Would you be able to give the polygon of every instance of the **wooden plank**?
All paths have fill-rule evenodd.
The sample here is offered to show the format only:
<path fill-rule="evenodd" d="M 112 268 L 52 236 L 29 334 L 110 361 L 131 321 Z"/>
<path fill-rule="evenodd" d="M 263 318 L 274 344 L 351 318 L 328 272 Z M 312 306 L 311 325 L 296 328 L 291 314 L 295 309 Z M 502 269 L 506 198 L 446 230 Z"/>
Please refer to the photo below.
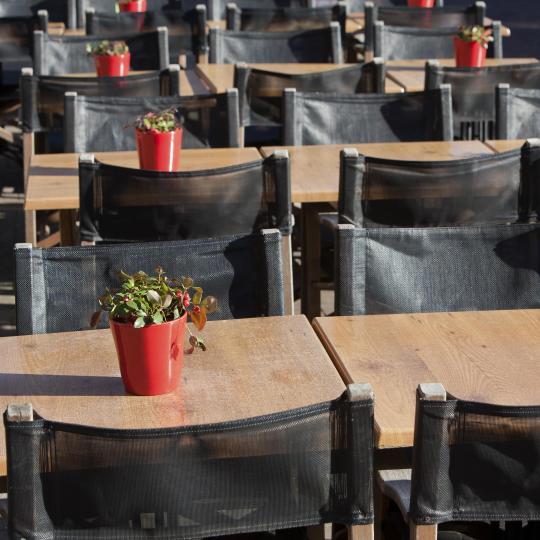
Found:
<path fill-rule="evenodd" d="M 511 405 L 538 405 L 540 401 L 538 389 L 540 382 L 536 349 L 537 336 L 540 332 L 540 310 L 514 310 L 508 311 L 414 314 L 319 318 L 315 320 L 314 327 L 346 383 L 368 382 L 372 384 L 375 396 L 376 445 L 379 449 L 412 446 L 414 424 L 416 388 L 420 383 L 439 382 L 451 394 L 463 399 Z"/>
<path fill-rule="evenodd" d="M 339 154 L 341 149 L 348 147 L 355 148 L 366 156 L 394 159 L 427 161 L 425 160 L 449 160 L 495 153 L 480 141 L 455 141 L 449 142 L 378 143 L 364 144 L 349 144 L 291 147 L 261 147 L 261 154 L 266 157 L 278 149 L 288 149 L 291 161 L 292 202 L 335 202 L 338 198 L 339 172 Z"/>
<path fill-rule="evenodd" d="M 517 149 L 522 147 L 525 142 L 524 138 L 517 140 L 491 140 L 485 141 L 485 144 L 496 152 L 503 152 Z"/>
<path fill-rule="evenodd" d="M 415 60 L 393 60 L 387 61 L 387 77 L 403 88 L 407 91 L 424 91 L 425 67 L 425 63 L 430 59 L 417 59 Z M 485 65 L 490 66 L 531 63 L 538 62 L 537 58 L 504 58 L 498 59 L 488 58 Z M 441 66 L 451 67 L 455 67 L 455 60 L 453 59 L 437 59 Z"/>
<path fill-rule="evenodd" d="M 32 156 L 25 202 L 25 210 L 79 209 L 78 160 L 78 154 L 67 153 L 65 154 L 41 154 Z M 181 156 L 181 171 L 192 171 L 236 165 L 260 159 L 260 153 L 254 148 L 225 148 L 221 149 L 183 149 Z M 109 164 L 129 167 L 138 168 L 138 160 L 137 153 L 133 151 L 127 152 L 111 152 L 95 153 L 96 159 Z"/>
<path fill-rule="evenodd" d="M 2 373 L 0 380 L 0 410 L 5 410 L 8 404 L 31 402 L 35 411 L 49 419 L 105 427 L 128 428 L 155 428 L 227 421 L 281 411 L 337 398 L 346 388 L 313 330 L 303 316 L 293 316 L 209 322 L 204 331 L 207 352 L 198 351 L 185 357 L 181 385 L 176 393 L 154 397 L 142 397 L 126 395 L 120 379 L 118 363 L 110 330 L 106 330 L 0 338 Z M 5 474 L 5 436 L 3 428 L 0 432 L 0 474 Z"/>

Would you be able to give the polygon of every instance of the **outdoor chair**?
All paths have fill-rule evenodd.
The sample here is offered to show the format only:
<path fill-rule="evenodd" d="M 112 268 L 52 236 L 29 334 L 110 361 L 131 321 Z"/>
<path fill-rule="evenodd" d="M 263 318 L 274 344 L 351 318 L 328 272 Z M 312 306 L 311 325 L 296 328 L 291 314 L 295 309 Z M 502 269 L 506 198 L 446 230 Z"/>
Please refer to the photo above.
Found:
<path fill-rule="evenodd" d="M 317 29 L 326 27 L 333 21 L 338 22 L 344 36 L 347 13 L 347 3 L 342 1 L 334 6 L 327 8 L 309 8 L 305 7 L 293 8 L 268 8 L 264 6 L 253 8 L 241 8 L 235 3 L 228 3 L 226 10 L 226 30 L 243 31 L 293 31 Z"/>
<path fill-rule="evenodd" d="M 281 8 L 292 8 L 307 7 L 307 0 L 265 0 L 263 5 L 260 0 L 235 0 L 234 3 L 241 9 L 258 9 L 262 7 L 266 9 Z M 227 6 L 230 2 L 230 0 L 208 0 L 209 4 L 209 15 L 211 20 L 222 20 L 226 19 L 226 10 Z"/>
<path fill-rule="evenodd" d="M 512 139 L 533 138 L 540 137 L 540 85 L 538 89 L 518 88 L 511 88 L 509 84 L 506 83 L 497 85 L 496 92 L 496 112 L 495 117 L 496 139 Z"/>
<path fill-rule="evenodd" d="M 217 28 L 210 28 L 210 39 L 209 59 L 210 63 L 296 63 L 300 62 L 315 63 L 342 63 L 343 54 L 341 42 L 341 31 L 339 23 L 332 22 L 327 28 L 319 29 L 288 32 L 254 32 L 221 30 Z"/>
<path fill-rule="evenodd" d="M 458 28 L 417 28 L 402 26 L 387 26 L 383 21 L 375 21 L 373 25 L 373 54 L 388 60 L 422 59 L 428 56 L 432 58 L 454 58 L 454 53 L 453 37 L 458 33 Z M 498 20 L 492 23 L 493 29 L 493 41 L 491 47 L 494 58 L 502 58 L 502 43 L 501 24 Z"/>
<path fill-rule="evenodd" d="M 393 94 L 364 94 L 350 95 L 315 93 L 302 93 L 290 88 L 283 92 L 283 145 L 345 144 L 358 143 L 408 141 L 453 140 L 452 128 L 451 91 L 450 86 L 445 86 L 436 91 Z"/>
<path fill-rule="evenodd" d="M 465 140 L 477 138 L 482 140 L 495 138 L 494 122 L 495 118 L 495 87 L 501 83 L 507 83 L 516 88 L 527 88 L 540 90 L 540 62 L 528 64 L 513 64 L 480 68 L 461 68 L 441 67 L 437 61 L 431 61 L 426 64 L 425 89 L 434 89 L 443 84 L 451 84 L 452 88 L 454 125 L 455 135 Z"/>
<path fill-rule="evenodd" d="M 34 34 L 34 70 L 37 75 L 62 75 L 76 73 L 95 73 L 95 66 L 93 57 L 87 53 L 86 44 L 95 44 L 102 41 L 102 37 L 90 36 L 53 36 L 37 30 Z M 135 71 L 140 70 L 165 70 L 169 64 L 168 31 L 166 27 L 161 27 L 153 31 L 124 35 L 106 36 L 111 40 L 124 40 L 129 47 L 131 55 L 131 69 Z"/>
<path fill-rule="evenodd" d="M 94 8 L 88 9 L 86 13 L 86 35 L 103 36 L 126 33 L 132 33 L 144 30 L 154 30 L 160 27 L 167 27 L 169 35 L 169 62 L 174 63 L 179 63 L 179 55 L 188 55 L 193 64 L 198 58 L 206 55 L 208 51 L 206 40 L 206 29 L 207 17 L 205 5 L 198 5 L 194 8 L 189 10 L 164 8 L 158 11 L 147 11 L 143 13 L 108 13 L 96 12 Z"/>
<path fill-rule="evenodd" d="M 106 96 L 110 99 L 124 97 L 162 96 L 179 95 L 179 65 L 171 65 L 165 70 L 132 75 L 124 77 L 101 77 L 91 76 L 85 77 L 71 76 L 35 76 L 31 67 L 23 70 L 20 79 L 21 111 L 22 129 L 25 137 L 35 137 L 33 145 L 40 152 L 60 152 L 64 150 L 63 134 L 64 124 L 64 94 L 75 92 L 80 95 L 89 96 Z M 99 126 L 106 127 L 105 119 L 101 117 Z"/>
<path fill-rule="evenodd" d="M 348 315 L 525 309 L 535 309 L 540 307 L 540 223 L 526 224 L 415 228 L 358 228 L 353 225 L 338 225 L 336 244 L 335 297 L 335 311 L 337 315 Z"/>
<path fill-rule="evenodd" d="M 478 1 L 466 8 L 453 6 L 445 7 L 435 7 L 431 9 L 409 7 L 405 5 L 401 6 L 386 6 L 370 1 L 364 3 L 365 25 L 365 46 L 367 50 L 373 51 L 373 26 L 376 21 L 380 21 L 389 26 L 424 28 L 453 28 L 457 29 L 464 26 L 484 25 L 484 20 L 486 13 L 486 2 Z"/>
<path fill-rule="evenodd" d="M 322 532 L 324 523 L 341 523 L 347 526 L 350 539 L 373 538 L 373 393 L 369 384 L 352 384 L 335 400 L 261 416 L 205 425 L 147 429 L 117 429 L 67 424 L 42 418 L 31 406 L 10 405 L 4 415 L 4 424 L 9 445 L 7 458 L 9 514 L 9 531 L 12 537 L 40 538 L 54 535 L 79 540 L 91 537 L 108 540 L 149 536 L 190 539 L 308 526 Z"/>
<path fill-rule="evenodd" d="M 52 248 L 34 248 L 29 244 L 16 244 L 15 252 L 17 331 L 19 335 L 74 331 L 89 329 L 91 316 L 98 308 L 97 298 L 107 289 L 118 289 L 121 285 L 119 274 L 121 270 L 131 273 L 142 271 L 152 275 L 157 265 L 161 265 L 170 277 L 186 275 L 195 277 L 198 285 L 218 299 L 218 310 L 212 315 L 212 319 L 223 319 L 286 315 L 282 255 L 282 236 L 279 230 L 263 230 L 256 233 L 169 242 L 117 244 Z M 107 327 L 108 323 L 105 316 L 100 323 L 101 328 Z"/>
<path fill-rule="evenodd" d="M 335 93 L 344 94 L 367 93 L 384 93 L 385 71 L 384 63 L 379 59 L 375 58 L 373 62 L 311 73 L 295 74 L 288 74 L 253 68 L 243 64 L 236 64 L 235 68 L 234 85 L 238 89 L 240 102 L 241 122 L 242 126 L 282 126 L 282 92 L 287 88 L 294 88 L 298 91 L 303 92 Z"/>
<path fill-rule="evenodd" d="M 537 526 L 540 519 L 540 406 L 509 406 L 467 401 L 448 395 L 441 383 L 420 384 L 417 391 L 414 445 L 412 469 L 382 470 L 377 473 L 377 483 L 384 496 L 396 503 L 410 529 L 410 538 L 416 540 L 436 540 L 438 536 L 438 525 L 450 522 L 486 522 L 506 522 L 506 538 L 538 538 L 538 528 L 536 536 L 523 536 L 522 523 L 529 522 L 529 528 Z M 490 538 L 501 538 L 498 523 L 495 523 L 495 531 L 492 526 Z M 511 529 L 518 534 L 507 536 Z"/>
<path fill-rule="evenodd" d="M 155 97 L 119 97 L 79 96 L 73 92 L 65 94 L 64 117 L 64 151 L 74 153 L 131 150 L 136 150 L 135 131 L 130 125 L 143 112 L 157 112 L 171 108 L 178 109 L 183 119 L 182 148 L 233 147 L 240 147 L 240 134 L 238 100 L 238 93 L 236 89 L 230 89 L 226 93 L 195 96 Z"/>

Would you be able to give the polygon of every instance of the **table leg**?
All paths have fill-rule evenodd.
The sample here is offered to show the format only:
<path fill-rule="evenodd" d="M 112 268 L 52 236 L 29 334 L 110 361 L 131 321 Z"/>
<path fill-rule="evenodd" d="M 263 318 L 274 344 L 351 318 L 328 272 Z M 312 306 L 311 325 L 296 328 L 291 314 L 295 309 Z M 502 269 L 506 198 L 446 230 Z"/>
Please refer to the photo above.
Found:
<path fill-rule="evenodd" d="M 60 228 L 61 246 L 70 246 L 78 244 L 78 232 L 76 226 L 76 222 L 77 210 L 60 210 Z"/>
<path fill-rule="evenodd" d="M 320 267 L 321 261 L 319 213 L 327 210 L 328 206 L 326 203 L 302 203 L 301 211 L 302 231 L 302 296 L 301 301 L 302 313 L 307 316 L 309 320 L 320 315 L 321 310 L 320 291 L 316 286 L 320 281 L 321 275 Z"/>

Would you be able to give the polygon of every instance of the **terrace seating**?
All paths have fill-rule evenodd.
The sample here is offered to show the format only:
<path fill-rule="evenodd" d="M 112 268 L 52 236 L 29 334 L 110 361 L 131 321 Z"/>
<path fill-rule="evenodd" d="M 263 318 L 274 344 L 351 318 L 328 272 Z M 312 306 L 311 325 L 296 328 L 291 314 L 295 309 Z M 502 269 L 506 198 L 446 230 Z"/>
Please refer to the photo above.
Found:
<path fill-rule="evenodd" d="M 497 139 L 516 139 L 536 137 L 540 134 L 540 88 L 514 88 L 506 83 L 500 83 L 496 88 L 495 134 Z"/>

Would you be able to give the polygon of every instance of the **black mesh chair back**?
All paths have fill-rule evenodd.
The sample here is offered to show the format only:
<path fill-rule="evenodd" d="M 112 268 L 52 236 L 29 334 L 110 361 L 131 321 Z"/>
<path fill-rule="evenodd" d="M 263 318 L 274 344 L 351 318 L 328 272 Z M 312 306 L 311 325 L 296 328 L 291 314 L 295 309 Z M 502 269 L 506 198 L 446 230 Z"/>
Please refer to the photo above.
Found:
<path fill-rule="evenodd" d="M 385 25 L 403 27 L 430 28 L 457 28 L 464 26 L 483 25 L 486 12 L 486 4 L 482 1 L 478 1 L 473 5 L 465 8 L 453 6 L 445 7 L 436 7 L 428 9 L 403 6 L 383 6 L 368 2 L 364 3 L 365 23 L 365 42 L 366 50 L 373 51 L 373 26 L 376 21 L 382 21 Z"/>
<path fill-rule="evenodd" d="M 333 21 L 338 22 L 344 35 L 347 12 L 346 2 L 340 2 L 334 6 L 327 8 L 267 8 L 263 6 L 256 8 L 240 8 L 234 3 L 228 3 L 226 16 L 227 30 L 244 31 L 293 31 L 317 29 L 326 27 Z"/>
<path fill-rule="evenodd" d="M 241 62 L 254 63 L 296 63 L 300 62 L 317 63 L 342 63 L 343 53 L 341 43 L 341 30 L 339 24 L 332 22 L 327 28 L 321 29 L 286 32 L 257 32 L 221 30 L 217 28 L 210 28 L 209 63 L 237 63 Z"/>
<path fill-rule="evenodd" d="M 450 86 L 445 86 L 436 91 L 393 94 L 365 94 L 349 95 L 314 93 L 303 93 L 290 89 L 284 91 L 283 119 L 284 145 L 301 145 L 406 141 L 441 140 L 452 140 L 451 93 Z"/>
<path fill-rule="evenodd" d="M 188 172 L 167 173 L 113 166 L 94 161 L 93 156 L 82 156 L 80 163 L 81 239 L 89 241 L 145 241 L 199 238 L 252 232 L 265 228 L 279 228 L 283 234 L 289 235 L 292 227 L 289 163 L 288 153 L 275 153 L 266 159 L 229 167 Z"/>
<path fill-rule="evenodd" d="M 21 109 L 22 128 L 24 132 L 41 133 L 40 137 L 49 139 L 45 145 L 54 145 L 48 150 L 63 151 L 64 145 L 62 138 L 64 126 L 64 93 L 74 93 L 86 96 L 107 96 L 111 99 L 123 96 L 140 97 L 144 96 L 179 95 L 179 66 L 171 66 L 162 72 L 156 71 L 124 77 L 102 78 L 104 77 L 34 76 L 31 69 L 24 69 L 20 79 Z"/>
<path fill-rule="evenodd" d="M 350 385 L 340 398 L 331 401 L 257 417 L 211 424 L 165 428 L 125 430 L 75 425 L 49 421 L 34 413 L 23 422 L 15 406 L 10 406 L 4 415 L 8 452 L 9 531 L 14 537 L 36 538 L 55 535 L 78 540 L 90 538 L 117 539 L 151 536 L 167 538 L 191 538 L 262 531 L 276 527 L 287 528 L 333 522 L 368 529 L 373 534 L 372 472 L 373 466 L 373 396 L 364 394 L 357 397 L 355 388 L 368 385 Z"/>
<path fill-rule="evenodd" d="M 264 4 L 259 0 L 235 0 L 236 6 L 241 9 L 258 9 L 263 8 L 267 9 L 286 8 L 291 8 L 308 7 L 307 0 L 264 0 Z M 226 19 L 226 8 L 229 3 L 229 0 L 208 0 L 209 4 L 209 15 L 211 20 L 222 20 Z"/>
<path fill-rule="evenodd" d="M 524 178 L 539 165 L 527 158 L 528 146 L 522 159 L 520 150 L 455 160 L 437 161 L 409 161 L 375 158 L 359 155 L 357 149 L 347 149 L 341 152 L 339 203 L 340 222 L 363 227 L 395 226 L 400 227 L 463 225 L 485 223 L 510 223 L 518 220 L 518 197 L 524 198 L 527 194 L 520 187 L 520 170 Z"/>
<path fill-rule="evenodd" d="M 52 36 L 39 31 L 34 33 L 34 70 L 37 75 L 63 75 L 73 73 L 95 73 L 95 66 L 93 57 L 86 52 L 87 44 L 97 44 L 104 38 L 93 36 Z M 129 47 L 131 55 L 131 70 L 161 70 L 166 69 L 169 63 L 168 38 L 167 28 L 161 27 L 153 31 L 142 32 L 134 34 L 107 36 L 107 40 L 124 40 Z"/>
<path fill-rule="evenodd" d="M 188 53 L 196 57 L 200 54 L 206 54 L 207 50 L 206 37 L 206 24 L 207 18 L 205 5 L 200 5 L 195 8 L 185 11 L 178 9 L 163 8 L 159 11 L 147 11 L 143 13 L 105 13 L 97 12 L 93 9 L 86 11 L 86 35 L 102 36 L 137 32 L 143 30 L 154 30 L 160 27 L 167 27 L 169 36 L 169 59 L 171 63 L 178 63 L 179 55 Z"/>
<path fill-rule="evenodd" d="M 376 58 L 373 62 L 311 73 L 299 74 L 288 74 L 253 68 L 249 67 L 245 64 L 236 64 L 235 69 L 234 86 L 238 88 L 239 94 L 241 117 L 242 126 L 279 126 L 282 122 L 282 92 L 288 88 L 294 88 L 301 92 L 337 93 L 344 94 L 367 93 L 384 93 L 385 67 L 382 61 Z"/>
<path fill-rule="evenodd" d="M 506 83 L 516 88 L 523 88 L 540 89 L 540 63 L 522 64 L 512 64 L 479 68 L 456 68 L 442 67 L 435 61 L 431 61 L 426 64 L 426 77 L 425 81 L 426 89 L 436 88 L 442 84 L 452 84 L 454 123 L 455 134 L 463 139 L 479 138 L 483 140 L 495 137 L 494 123 L 495 117 L 495 89 L 498 84 Z"/>
<path fill-rule="evenodd" d="M 497 85 L 496 92 L 496 113 L 495 122 L 497 139 L 510 139 L 533 138 L 540 137 L 540 86 L 538 89 L 516 88 L 511 88 L 509 84 L 504 83 Z"/>
<path fill-rule="evenodd" d="M 461 400 L 449 395 L 445 398 L 443 385 L 430 384 L 420 386 L 417 394 L 411 493 L 409 516 L 413 522 L 425 525 L 453 521 L 507 521 L 529 522 L 540 520 L 540 406 L 506 406 Z M 428 387 L 442 387 L 442 396 L 435 396 Z"/>
<path fill-rule="evenodd" d="M 90 318 L 98 307 L 97 298 L 107 289 L 118 289 L 121 285 L 118 274 L 122 270 L 133 273 L 140 270 L 153 274 L 156 265 L 160 265 L 172 276 L 191 275 L 203 289 L 218 299 L 219 307 L 213 318 L 222 319 L 284 315 L 284 291 L 281 232 L 268 230 L 248 235 L 222 236 L 218 238 L 186 240 L 175 242 L 139 243 L 38 249 L 33 249 L 30 244 L 17 244 L 15 250 L 17 330 L 20 335 L 84 330 L 90 328 Z M 107 327 L 108 321 L 100 321 L 100 327 Z"/>
<path fill-rule="evenodd" d="M 170 108 L 178 109 L 184 120 L 182 148 L 240 147 L 240 133 L 237 89 L 232 89 L 225 93 L 200 96 L 174 97 L 109 97 L 79 96 L 72 92 L 65 95 L 64 151 L 74 153 L 131 150 L 136 150 L 135 133 L 134 128 L 127 128 L 143 111 L 148 112 L 152 111 L 157 112 Z"/>
<path fill-rule="evenodd" d="M 25 18 L 37 16 L 39 11 L 46 11 L 49 19 L 55 22 L 64 22 L 68 28 L 75 28 L 75 17 L 76 13 L 75 0 L 3 0 L 0 5 L 0 19 L 9 18 Z"/>
<path fill-rule="evenodd" d="M 426 58 L 426 55 L 437 58 L 454 58 L 454 46 L 453 39 L 459 29 L 455 27 L 447 28 L 419 28 L 400 26 L 388 26 L 381 21 L 376 21 L 373 26 L 373 47 L 374 55 L 382 57 L 386 60 L 415 59 Z M 502 58 L 502 47 L 501 26 L 500 22 L 493 22 L 493 36 L 494 40 L 490 48 L 495 58 Z"/>
<path fill-rule="evenodd" d="M 349 315 L 516 309 L 540 308 L 540 224 L 523 224 L 414 228 L 356 228 L 352 225 L 339 225 L 336 246 L 336 273 L 335 312 L 339 315 Z"/>

